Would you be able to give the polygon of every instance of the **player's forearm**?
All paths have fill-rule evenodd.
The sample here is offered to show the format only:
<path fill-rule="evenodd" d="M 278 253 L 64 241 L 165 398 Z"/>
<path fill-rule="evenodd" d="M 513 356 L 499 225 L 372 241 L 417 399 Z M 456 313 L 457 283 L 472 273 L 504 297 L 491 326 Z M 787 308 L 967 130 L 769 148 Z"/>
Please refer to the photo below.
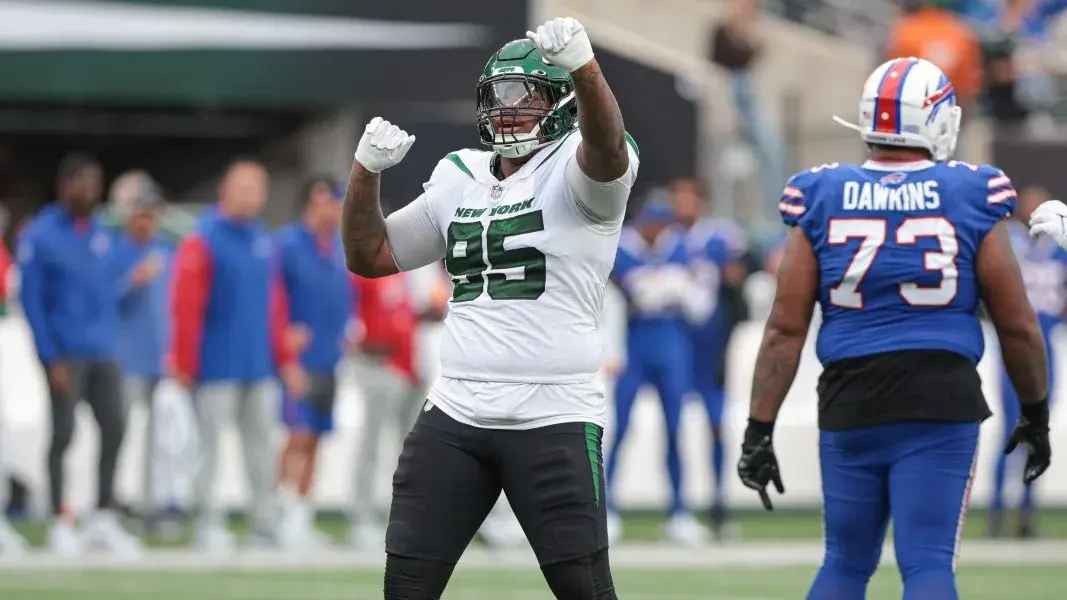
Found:
<path fill-rule="evenodd" d="M 807 331 L 799 334 L 787 332 L 769 323 L 766 329 L 757 358 L 753 378 L 750 408 L 750 417 L 757 421 L 770 423 L 775 420 L 796 375 Z"/>
<path fill-rule="evenodd" d="M 620 108 L 595 58 L 594 59 L 572 73 L 578 107 L 579 126 L 582 136 L 582 145 L 579 155 L 580 164 L 584 172 L 592 179 L 602 182 L 613 181 L 625 174 L 629 159 L 626 148 L 625 127 Z"/>
<path fill-rule="evenodd" d="M 1048 367 L 1044 341 L 1040 331 L 1035 326 L 1032 331 L 1021 331 L 1014 335 L 1000 336 L 1000 345 L 1006 372 L 1017 393 L 1020 403 L 1024 405 L 1040 403 L 1048 398 Z"/>
<path fill-rule="evenodd" d="M 379 200 L 380 182 L 380 175 L 366 170 L 356 161 L 351 170 L 349 182 L 343 203 L 342 218 L 342 238 L 347 268 L 355 274 L 370 277 L 376 276 L 375 269 L 378 257 L 386 241 L 386 227 Z"/>

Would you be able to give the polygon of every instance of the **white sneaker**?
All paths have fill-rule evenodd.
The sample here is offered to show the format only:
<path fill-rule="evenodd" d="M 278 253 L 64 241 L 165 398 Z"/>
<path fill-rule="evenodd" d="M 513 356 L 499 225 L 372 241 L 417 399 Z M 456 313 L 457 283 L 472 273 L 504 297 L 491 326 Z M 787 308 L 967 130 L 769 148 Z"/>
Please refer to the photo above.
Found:
<path fill-rule="evenodd" d="M 201 552 L 212 554 L 230 554 L 236 551 L 236 540 L 233 534 L 220 523 L 202 523 L 198 525 L 194 534 L 193 544 L 195 549 Z"/>
<path fill-rule="evenodd" d="M 6 519 L 0 516 L 0 554 L 7 555 L 21 555 L 26 553 L 28 549 L 28 544 L 24 538 L 18 534 Z"/>
<path fill-rule="evenodd" d="M 368 523 L 359 523 L 351 526 L 348 535 L 348 543 L 351 548 L 358 550 L 380 550 L 385 548 L 385 530 L 376 524 Z"/>
<path fill-rule="evenodd" d="M 86 523 L 82 533 L 86 548 L 96 550 L 100 550 L 124 557 L 136 557 L 142 553 L 142 544 L 140 539 L 127 532 L 122 526 L 117 514 L 109 510 L 101 510 L 90 517 Z"/>
<path fill-rule="evenodd" d="M 314 521 L 310 507 L 306 504 L 301 503 L 293 506 L 283 520 L 278 529 L 279 542 L 282 547 L 287 550 L 300 552 L 325 550 L 332 546 L 329 537 L 315 527 Z"/>
<path fill-rule="evenodd" d="M 703 525 L 691 514 L 686 512 L 674 515 L 666 522 L 665 529 L 668 539 L 674 543 L 686 546 L 699 546 L 708 543 L 711 536 L 709 530 Z"/>
<path fill-rule="evenodd" d="M 622 540 L 623 532 L 623 521 L 620 515 L 614 511 L 609 511 L 607 514 L 607 528 L 609 545 L 614 545 L 618 543 Z"/>
<path fill-rule="evenodd" d="M 51 553 L 63 557 L 73 557 L 82 554 L 83 550 L 83 545 L 82 540 L 79 535 L 73 522 L 61 518 L 54 521 L 49 529 L 47 539 L 49 549 Z"/>

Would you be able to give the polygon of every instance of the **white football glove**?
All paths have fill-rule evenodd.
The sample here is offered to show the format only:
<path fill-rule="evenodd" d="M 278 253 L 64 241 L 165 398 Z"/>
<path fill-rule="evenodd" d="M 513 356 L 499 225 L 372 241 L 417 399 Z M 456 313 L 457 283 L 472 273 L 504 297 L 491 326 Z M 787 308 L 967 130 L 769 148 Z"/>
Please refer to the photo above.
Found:
<path fill-rule="evenodd" d="M 583 25 L 572 17 L 553 19 L 538 27 L 536 32 L 527 31 L 527 36 L 547 60 L 553 64 L 572 72 L 583 66 L 593 59 L 594 55 L 590 41 Z"/>
<path fill-rule="evenodd" d="M 367 170 L 374 173 L 378 173 L 401 162 L 417 138 L 380 117 L 375 117 L 367 125 L 358 145 L 355 155 L 355 160 Z"/>
<path fill-rule="evenodd" d="M 1050 237 L 1060 246 L 1067 249 L 1067 205 L 1058 200 L 1049 200 L 1039 205 L 1032 213 L 1029 220 L 1029 232 L 1032 237 L 1043 235 Z"/>

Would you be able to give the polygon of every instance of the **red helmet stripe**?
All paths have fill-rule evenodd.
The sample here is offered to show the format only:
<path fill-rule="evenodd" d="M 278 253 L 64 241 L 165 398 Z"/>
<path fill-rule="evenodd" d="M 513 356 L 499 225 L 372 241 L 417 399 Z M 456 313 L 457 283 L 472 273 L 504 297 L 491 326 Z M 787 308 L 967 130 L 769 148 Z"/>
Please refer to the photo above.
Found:
<path fill-rule="evenodd" d="M 896 134 L 901 133 L 900 112 L 900 97 L 908 71 L 918 62 L 913 59 L 898 59 L 887 69 L 879 86 L 875 103 L 874 118 L 874 132 Z"/>

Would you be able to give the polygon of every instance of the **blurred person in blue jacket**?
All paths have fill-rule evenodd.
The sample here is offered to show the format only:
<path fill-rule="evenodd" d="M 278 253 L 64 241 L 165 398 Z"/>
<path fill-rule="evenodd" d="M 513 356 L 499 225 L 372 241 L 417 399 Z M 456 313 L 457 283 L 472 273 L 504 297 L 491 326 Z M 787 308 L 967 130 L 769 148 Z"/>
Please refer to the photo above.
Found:
<path fill-rule="evenodd" d="M 101 196 L 103 172 L 99 163 L 92 157 L 75 153 L 61 160 L 57 178 L 57 202 L 44 208 L 20 236 L 17 253 L 21 276 L 20 300 L 33 335 L 38 356 L 47 374 L 51 411 L 52 436 L 48 456 L 51 507 L 54 517 L 47 539 L 52 552 L 67 556 L 80 553 L 87 545 L 127 555 L 139 553 L 139 541 L 124 531 L 114 510 L 114 483 L 116 466 L 125 428 L 120 369 L 116 361 L 118 317 L 119 276 L 113 264 L 113 243 L 110 233 L 92 213 Z M 97 512 L 87 521 L 84 531 L 79 533 L 64 506 L 64 456 L 74 434 L 76 403 L 82 399 L 89 403 L 100 429 Z"/>
<path fill-rule="evenodd" d="M 722 428 L 726 403 L 725 387 L 727 350 L 731 332 L 739 320 L 731 294 L 740 286 L 746 272 L 742 263 L 747 243 L 743 230 L 731 221 L 709 218 L 707 200 L 698 182 L 692 178 L 671 182 L 670 197 L 679 222 L 685 230 L 685 244 L 697 283 L 714 299 L 714 310 L 709 318 L 692 325 L 690 331 L 694 356 L 692 363 L 694 388 L 705 406 L 711 427 L 711 461 L 715 485 L 713 494 L 711 515 L 714 533 L 719 537 L 732 535 L 732 527 L 728 526 L 724 492 L 725 446 Z"/>
<path fill-rule="evenodd" d="M 1055 346 L 1051 342 L 1053 330 L 1061 325 L 1067 310 L 1067 251 L 1061 248 L 1049 237 L 1031 237 L 1027 225 L 1035 209 L 1051 198 L 1047 189 L 1035 186 L 1024 189 L 1019 195 L 1015 218 L 1008 223 L 1009 238 L 1021 271 L 1028 300 L 1037 315 L 1044 339 L 1048 364 L 1050 406 L 1056 402 L 1055 381 L 1057 375 Z M 1005 488 L 1018 483 L 1017 474 L 1023 471 L 1025 451 L 1017 451 L 1012 455 L 997 452 L 994 469 L 993 495 L 990 507 L 989 536 L 995 538 L 1003 536 L 1007 509 L 1004 494 Z M 1017 422 L 1021 414 L 1018 394 L 1002 362 L 1000 367 L 1001 411 L 1003 418 L 1002 440 L 1007 446 L 1013 430 L 1011 424 Z M 1022 487 L 1014 533 L 1019 538 L 1028 539 L 1037 536 L 1035 512 L 1034 485 L 1026 485 Z"/>
<path fill-rule="evenodd" d="M 136 171 L 119 176 L 113 186 L 112 209 L 124 229 L 118 232 L 113 259 L 121 276 L 119 288 L 118 335 L 118 357 L 123 373 L 123 387 L 126 415 L 134 404 L 142 404 L 147 410 L 148 419 L 142 466 L 142 510 L 148 530 L 155 530 L 161 515 L 157 514 L 155 486 L 156 413 L 154 409 L 154 394 L 163 374 L 164 355 L 169 346 L 168 277 L 173 248 L 156 236 L 164 207 L 164 200 L 156 184 L 146 172 Z"/>
<path fill-rule="evenodd" d="M 195 548 L 210 553 L 230 553 L 237 544 L 215 492 L 220 454 L 220 429 L 235 422 L 239 431 L 249 492 L 253 544 L 273 546 L 285 539 L 278 537 L 280 514 L 277 498 L 275 430 L 278 414 L 276 379 L 280 378 L 291 395 L 301 398 L 306 390 L 306 377 L 290 335 L 289 310 L 276 246 L 260 214 L 269 197 L 269 175 L 261 162 L 242 158 L 230 163 L 218 186 L 218 203 L 202 215 L 196 231 L 183 239 L 175 254 L 170 302 L 173 329 L 168 365 L 172 378 L 193 394 L 197 420 L 200 462 L 193 488 L 198 514 L 194 537 Z"/>
<path fill-rule="evenodd" d="M 650 383 L 656 388 L 662 405 L 666 426 L 667 466 L 671 484 L 671 499 L 666 534 L 675 542 L 693 546 L 707 540 L 707 532 L 688 510 L 683 495 L 683 478 L 679 439 L 681 415 L 685 397 L 693 388 L 692 349 L 689 325 L 707 319 L 713 308 L 713 299 L 707 289 L 695 282 L 682 232 L 674 226 L 675 214 L 664 190 L 651 195 L 638 210 L 635 224 L 623 228 L 611 278 L 622 292 L 628 305 L 627 362 L 615 386 L 615 432 L 606 467 L 609 515 L 609 538 L 616 539 L 621 536 L 621 524 L 611 493 L 617 474 L 619 453 L 629 426 L 631 411 L 638 393 L 644 385 Z"/>
<path fill-rule="evenodd" d="M 283 419 L 289 430 L 289 438 L 280 460 L 280 485 L 289 511 L 280 529 L 289 547 L 320 547 L 326 545 L 325 536 L 315 529 L 313 515 L 308 499 L 312 487 L 320 438 L 333 430 L 333 416 L 337 384 L 336 370 L 347 344 L 346 332 L 354 313 L 354 283 L 345 265 L 339 226 L 344 189 L 328 176 L 316 176 L 306 182 L 302 196 L 303 212 L 301 218 L 280 230 L 277 239 L 285 291 L 288 299 L 291 336 L 309 380 L 306 394 L 300 397 L 286 394 L 283 403 Z"/>

